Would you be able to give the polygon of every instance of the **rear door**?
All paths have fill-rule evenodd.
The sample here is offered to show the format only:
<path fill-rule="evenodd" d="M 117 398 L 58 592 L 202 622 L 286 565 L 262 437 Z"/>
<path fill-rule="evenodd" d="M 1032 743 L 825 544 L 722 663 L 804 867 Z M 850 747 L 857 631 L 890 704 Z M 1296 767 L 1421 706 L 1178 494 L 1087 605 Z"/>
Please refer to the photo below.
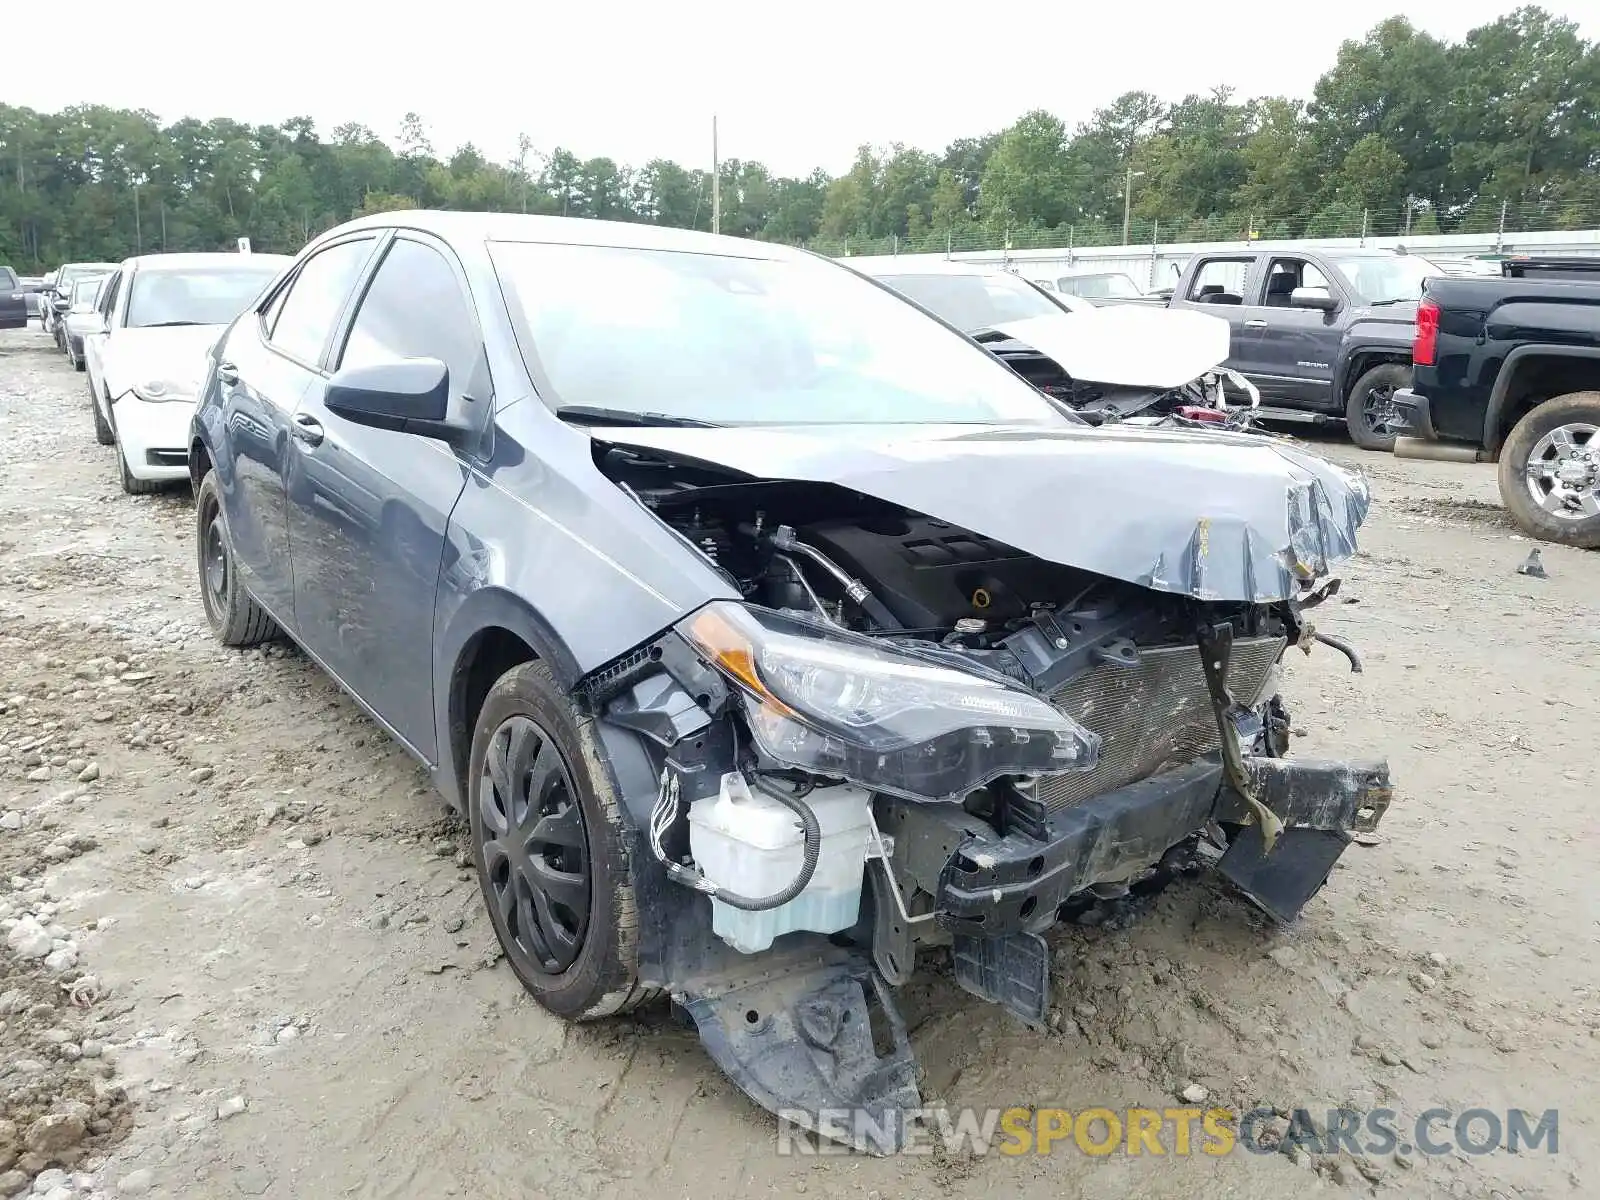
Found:
<path fill-rule="evenodd" d="M 469 475 L 468 461 L 439 440 L 356 424 L 331 413 L 323 402 L 327 380 L 320 377 L 306 390 L 296 415 L 289 483 L 290 542 L 294 560 L 296 621 L 301 641 L 421 757 L 431 763 L 437 755 L 433 702 L 433 627 L 437 582 L 448 520 Z M 493 402 L 480 325 L 463 270 L 448 246 L 419 232 L 400 231 L 386 249 L 349 322 L 348 332 L 328 356 L 332 370 L 426 356 L 441 360 L 449 369 L 452 412 L 473 411 L 486 420 Z"/>
<path fill-rule="evenodd" d="M 29 294 L 23 291 L 18 277 L 10 266 L 0 266 L 0 329 L 26 328 L 28 318 Z"/>
<path fill-rule="evenodd" d="M 1333 375 L 1340 341 L 1341 312 L 1292 307 L 1291 296 L 1296 287 L 1324 289 L 1344 308 L 1348 305 L 1342 282 L 1324 272 L 1317 264 L 1301 256 L 1286 254 L 1270 256 L 1252 287 L 1245 310 L 1246 358 L 1250 365 L 1249 372 L 1265 400 L 1301 408 L 1328 408 L 1331 403 Z"/>
<path fill-rule="evenodd" d="M 1249 254 L 1204 256 L 1193 263 L 1186 287 L 1173 297 L 1173 307 L 1192 306 L 1228 321 L 1230 329 L 1230 353 L 1226 365 L 1247 373 L 1245 350 L 1243 304 L 1256 256 Z"/>
<path fill-rule="evenodd" d="M 321 378 L 321 367 L 328 345 L 379 239 L 374 231 L 320 248 L 234 327 L 225 344 L 217 349 L 216 375 L 220 406 L 233 465 L 233 480 L 222 499 L 235 559 L 251 593 L 282 623 L 299 633 L 294 621 L 294 590 L 286 501 L 287 452 L 292 417 L 309 385 Z"/>

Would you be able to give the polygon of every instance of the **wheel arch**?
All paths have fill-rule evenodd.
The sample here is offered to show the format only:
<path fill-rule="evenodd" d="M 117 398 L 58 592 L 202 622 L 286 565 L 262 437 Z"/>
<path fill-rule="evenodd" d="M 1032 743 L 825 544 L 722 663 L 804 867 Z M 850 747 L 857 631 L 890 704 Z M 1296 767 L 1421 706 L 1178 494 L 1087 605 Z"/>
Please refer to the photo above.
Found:
<path fill-rule="evenodd" d="M 498 588 L 482 588 L 470 594 L 456 611 L 438 645 L 435 662 L 435 718 L 441 750 L 435 772 L 436 785 L 453 808 L 464 808 L 467 789 L 466 775 L 476 720 L 490 688 L 505 672 L 527 661 L 544 661 L 560 686 L 571 691 L 582 674 L 569 648 L 536 609 L 512 593 Z"/>
<path fill-rule="evenodd" d="M 1347 402 L 1356 383 L 1373 367 L 1390 364 L 1401 365 L 1409 369 L 1412 364 L 1410 349 L 1386 344 L 1355 346 L 1348 351 L 1341 366 L 1338 386 L 1335 393 L 1341 402 Z"/>
<path fill-rule="evenodd" d="M 1511 430 L 1527 413 L 1547 400 L 1574 392 L 1600 389 L 1600 347 L 1588 347 L 1535 344 L 1515 347 L 1504 358 L 1495 379 L 1485 414 L 1483 445 L 1492 454 L 1498 454 Z"/>

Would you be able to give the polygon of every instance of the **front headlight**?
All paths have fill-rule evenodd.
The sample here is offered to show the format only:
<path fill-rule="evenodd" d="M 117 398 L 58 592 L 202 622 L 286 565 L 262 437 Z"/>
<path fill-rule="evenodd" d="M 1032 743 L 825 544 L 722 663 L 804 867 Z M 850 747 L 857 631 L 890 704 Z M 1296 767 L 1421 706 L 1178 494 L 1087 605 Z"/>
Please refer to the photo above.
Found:
<path fill-rule="evenodd" d="M 192 387 L 185 387 L 166 380 L 157 379 L 135 384 L 133 388 L 135 395 L 142 400 L 153 403 L 192 400 L 196 390 Z"/>
<path fill-rule="evenodd" d="M 679 632 L 738 689 L 756 746 L 779 764 L 818 775 L 841 778 L 873 790 L 916 799 L 954 801 L 1003 775 L 1037 775 L 1092 769 L 1098 762 L 1100 739 L 1031 692 L 1004 681 L 938 664 L 863 637 L 768 610 L 716 601 L 681 622 Z"/>

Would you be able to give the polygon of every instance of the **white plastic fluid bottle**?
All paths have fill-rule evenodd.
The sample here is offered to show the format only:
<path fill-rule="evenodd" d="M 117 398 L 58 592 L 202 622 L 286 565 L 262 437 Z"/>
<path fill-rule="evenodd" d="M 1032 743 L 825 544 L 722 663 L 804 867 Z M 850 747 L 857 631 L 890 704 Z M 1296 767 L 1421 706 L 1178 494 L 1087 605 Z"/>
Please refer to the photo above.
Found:
<path fill-rule="evenodd" d="M 865 861 L 869 844 L 871 793 L 847 784 L 811 790 L 800 799 L 815 814 L 821 833 L 819 859 L 809 884 L 798 896 L 774 909 L 747 912 L 713 897 L 713 931 L 740 952 L 755 953 L 768 949 L 776 937 L 796 930 L 830 934 L 854 925 L 859 912 Z M 751 789 L 742 773 L 724 775 L 718 794 L 695 802 L 690 809 L 690 849 L 699 872 L 722 889 L 750 899 L 771 896 L 787 888 L 797 877 L 804 861 L 804 829 L 796 813 L 764 792 Z"/>

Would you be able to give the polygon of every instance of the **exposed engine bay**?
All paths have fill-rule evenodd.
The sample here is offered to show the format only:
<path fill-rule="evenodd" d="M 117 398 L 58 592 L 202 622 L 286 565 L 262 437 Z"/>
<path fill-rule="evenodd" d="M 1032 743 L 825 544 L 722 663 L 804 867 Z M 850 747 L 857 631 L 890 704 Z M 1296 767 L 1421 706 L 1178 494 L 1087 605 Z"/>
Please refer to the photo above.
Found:
<path fill-rule="evenodd" d="M 742 601 L 711 604 L 597 685 L 593 698 L 603 720 L 651 736 L 655 794 L 640 848 L 666 878 L 649 902 L 669 944 L 689 929 L 720 945 L 721 960 L 697 942 L 657 969 L 657 983 L 679 993 L 714 1057 L 758 1103 L 787 1110 L 880 1108 L 888 1124 L 915 1100 L 914 1061 L 902 1035 L 887 1058 L 866 1043 L 834 1044 L 821 1059 L 806 1025 L 821 1005 L 838 1031 L 872 1005 L 894 1011 L 889 989 L 910 979 L 920 951 L 948 946 L 959 984 L 1037 1026 L 1048 1014 L 1049 953 L 1040 934 L 1085 905 L 1156 889 L 1183 873 L 1213 867 L 1276 920 L 1292 920 L 1324 882 L 1354 830 L 1373 827 L 1389 803 L 1387 765 L 1288 761 L 1289 716 L 1277 691 L 1283 653 L 1324 640 L 1359 661 L 1343 644 L 1315 633 L 1304 613 L 1338 589 L 1335 579 L 1268 602 L 1196 599 L 1043 559 L 989 536 L 838 485 L 761 478 L 647 449 L 597 446 L 599 468 L 722 575 Z M 744 983 L 747 961 L 788 962 L 787 982 Z M 856 1131 L 834 1136 L 879 1151 Z"/>

